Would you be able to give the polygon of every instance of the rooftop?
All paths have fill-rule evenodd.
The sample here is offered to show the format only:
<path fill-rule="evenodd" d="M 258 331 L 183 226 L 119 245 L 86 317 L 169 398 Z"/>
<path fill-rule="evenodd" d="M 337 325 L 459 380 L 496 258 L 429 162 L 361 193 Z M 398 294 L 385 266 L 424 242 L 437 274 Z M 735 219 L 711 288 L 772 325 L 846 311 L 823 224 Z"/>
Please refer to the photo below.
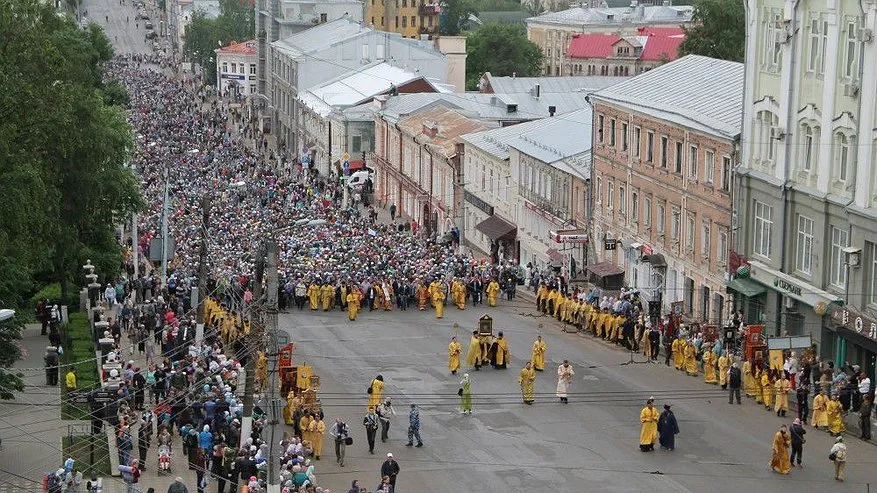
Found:
<path fill-rule="evenodd" d="M 590 178 L 590 156 L 592 144 L 592 109 L 588 107 L 577 111 L 547 119 L 546 125 L 527 131 L 508 141 L 508 146 L 563 171 L 585 179 Z"/>
<path fill-rule="evenodd" d="M 695 55 L 689 55 L 593 94 L 592 100 L 606 102 L 693 129 L 726 138 L 735 139 L 740 135 L 742 122 L 744 71 L 744 64 Z"/>
<path fill-rule="evenodd" d="M 245 41 L 241 43 L 232 42 L 232 44 L 213 50 L 218 54 L 233 55 L 231 54 L 251 55 L 255 56 L 257 53 L 257 46 L 255 40 Z"/>
<path fill-rule="evenodd" d="M 549 106 L 554 106 L 558 115 L 590 106 L 584 93 L 549 93 L 537 98 L 529 94 L 491 94 L 469 93 L 421 93 L 417 94 L 404 94 L 388 98 L 379 112 L 385 120 L 395 122 L 408 115 L 426 108 L 437 106 L 455 109 L 483 120 L 508 122 L 532 120 L 549 116 Z"/>
<path fill-rule="evenodd" d="M 509 160 L 510 152 L 509 142 L 518 138 L 520 135 L 546 127 L 551 123 L 551 118 L 549 117 L 499 128 L 467 134 L 461 137 L 467 144 L 477 148 L 501 160 Z"/>
<path fill-rule="evenodd" d="M 553 24 L 577 26 L 617 26 L 627 24 L 677 24 L 690 22 L 693 14 L 693 6 L 675 6 L 669 5 L 647 6 L 641 5 L 611 8 L 589 8 L 575 7 L 563 11 L 546 13 L 526 20 L 528 25 L 532 23 Z"/>
<path fill-rule="evenodd" d="M 592 33 L 588 34 L 573 34 L 568 50 L 568 56 L 572 58 L 588 58 L 605 59 L 614 56 L 613 47 L 623 39 L 635 47 L 643 49 L 639 54 L 632 54 L 639 60 L 646 61 L 675 60 L 678 56 L 678 48 L 685 39 L 684 31 L 680 28 L 661 28 L 639 27 L 637 36 L 621 36 L 617 34 Z"/>
<path fill-rule="evenodd" d="M 581 92 L 579 93 L 588 93 L 600 90 L 627 79 L 623 77 L 611 77 L 591 76 L 531 77 L 494 76 L 489 72 L 485 72 L 482 76 L 482 82 L 484 90 L 491 89 L 493 93 L 513 94 L 518 93 L 530 93 L 538 83 L 540 87 L 540 94 Z"/>
<path fill-rule="evenodd" d="M 445 107 L 435 107 L 402 118 L 397 125 L 404 134 L 412 135 L 420 142 L 439 147 L 448 158 L 456 153 L 455 145 L 458 138 L 465 134 L 490 128 L 487 123 L 473 119 L 455 110 Z"/>
<path fill-rule="evenodd" d="M 300 101 L 306 106 L 322 116 L 326 116 L 331 112 L 333 107 L 349 107 L 366 103 L 376 96 L 390 91 L 393 86 L 399 87 L 410 82 L 424 78 L 419 74 L 393 66 L 385 62 L 377 62 L 364 69 L 352 71 L 302 92 L 299 96 Z M 435 85 L 427 81 L 436 91 L 448 91 L 444 87 Z"/>
<path fill-rule="evenodd" d="M 317 52 L 344 40 L 373 31 L 373 29 L 361 26 L 358 22 L 343 18 L 318 25 L 312 28 L 283 39 L 273 42 L 272 45 L 294 56 Z"/>

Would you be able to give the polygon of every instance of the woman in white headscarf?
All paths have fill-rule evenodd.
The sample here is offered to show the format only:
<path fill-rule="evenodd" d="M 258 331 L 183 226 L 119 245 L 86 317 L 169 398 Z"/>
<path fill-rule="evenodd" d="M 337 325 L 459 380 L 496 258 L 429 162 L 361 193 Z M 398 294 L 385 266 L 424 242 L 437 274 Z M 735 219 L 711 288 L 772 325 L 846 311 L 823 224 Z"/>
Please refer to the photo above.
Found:
<path fill-rule="evenodd" d="M 471 415 L 472 410 L 471 389 L 471 381 L 468 373 L 466 373 L 460 383 L 460 387 L 458 394 L 461 399 L 461 413 Z"/>

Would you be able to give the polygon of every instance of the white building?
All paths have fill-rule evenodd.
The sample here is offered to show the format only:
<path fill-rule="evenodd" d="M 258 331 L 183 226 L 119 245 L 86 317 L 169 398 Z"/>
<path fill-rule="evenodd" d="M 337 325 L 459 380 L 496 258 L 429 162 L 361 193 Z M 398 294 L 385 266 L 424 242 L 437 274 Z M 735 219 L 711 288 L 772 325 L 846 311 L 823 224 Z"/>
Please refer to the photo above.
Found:
<path fill-rule="evenodd" d="M 242 43 L 235 43 L 215 50 L 216 55 L 217 85 L 223 96 L 233 99 L 244 99 L 256 93 L 257 85 L 256 77 L 257 61 L 256 43 L 253 39 Z"/>
<path fill-rule="evenodd" d="M 348 114 L 343 110 L 370 103 L 376 96 L 389 93 L 452 92 L 451 88 L 426 79 L 420 74 L 393 66 L 386 62 L 375 62 L 363 69 L 349 72 L 300 93 L 298 99 L 299 141 L 310 150 L 312 162 L 320 168 L 334 169 L 340 165 L 339 161 L 346 152 L 349 159 L 359 160 L 362 154 L 373 150 L 374 134 L 374 119 L 369 112 L 370 127 L 356 124 L 361 120 L 354 116 L 356 112 Z M 348 122 L 348 116 L 354 117 L 352 121 Z"/>
<path fill-rule="evenodd" d="M 298 139 L 298 96 L 300 89 L 309 88 L 376 61 L 385 61 L 390 64 L 411 71 L 431 80 L 446 81 L 456 87 L 463 87 L 465 74 L 465 54 L 445 55 L 437 46 L 441 46 L 441 40 L 436 43 L 404 38 L 397 34 L 377 31 L 347 19 L 338 19 L 270 44 L 268 67 L 268 99 L 274 118 L 273 124 L 278 141 L 285 146 L 289 157 L 300 158 L 304 151 L 309 152 Z M 328 172 L 328 164 L 323 168 L 316 168 L 322 173 Z M 451 42 L 459 38 L 446 38 Z"/>

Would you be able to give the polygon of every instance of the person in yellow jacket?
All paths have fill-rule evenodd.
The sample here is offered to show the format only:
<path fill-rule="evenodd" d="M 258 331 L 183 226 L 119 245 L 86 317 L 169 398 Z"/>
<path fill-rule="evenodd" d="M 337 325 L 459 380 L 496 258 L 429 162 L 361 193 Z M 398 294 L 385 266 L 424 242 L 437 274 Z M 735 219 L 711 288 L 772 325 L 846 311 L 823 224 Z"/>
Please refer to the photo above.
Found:
<path fill-rule="evenodd" d="M 533 344 L 531 357 L 532 365 L 532 369 L 535 371 L 544 371 L 544 366 L 545 354 L 547 350 L 547 345 L 539 334 Z"/>
<path fill-rule="evenodd" d="M 384 387 L 384 381 L 383 376 L 379 374 L 374 378 L 370 384 L 368 393 L 369 397 L 367 407 L 372 407 L 376 408 L 382 402 L 382 395 Z"/>
<path fill-rule="evenodd" d="M 659 416 L 658 410 L 654 408 L 654 397 L 650 397 L 647 401 L 646 407 L 643 408 L 640 415 L 641 428 L 640 441 L 640 448 L 642 452 L 654 451 L 654 446 L 657 436 L 657 424 Z"/>
<path fill-rule="evenodd" d="M 836 436 L 842 435 L 845 431 L 845 424 L 843 420 L 843 410 L 842 405 L 837 394 L 834 394 L 828 402 L 826 408 L 828 423 L 828 430 L 831 435 Z"/>
<path fill-rule="evenodd" d="M 547 300 L 548 290 L 547 286 L 541 282 L 536 292 L 536 302 L 537 310 L 544 313 L 544 307 Z"/>
<path fill-rule="evenodd" d="M 493 358 L 492 363 L 495 369 L 506 369 L 510 358 L 510 353 L 507 340 L 504 338 L 504 334 L 500 331 L 495 342 L 492 344 L 496 347 L 491 348 Z"/>
<path fill-rule="evenodd" d="M 718 361 L 718 380 L 720 385 L 723 390 L 727 388 L 728 375 L 731 363 L 730 358 L 727 353 L 728 352 L 723 352 L 721 356 L 719 356 Z"/>
<path fill-rule="evenodd" d="M 676 337 L 671 346 L 675 369 L 680 370 L 680 371 L 684 370 L 684 353 L 686 345 L 685 340 L 680 337 Z"/>
<path fill-rule="evenodd" d="M 320 460 L 322 453 L 325 429 L 325 424 L 318 414 L 309 424 L 309 430 L 311 434 L 313 446 L 313 453 L 316 460 Z"/>
<path fill-rule="evenodd" d="M 424 311 L 427 304 L 430 299 L 431 293 L 428 287 L 424 283 L 420 283 L 416 290 L 416 298 L 418 303 L 418 307 L 420 311 Z"/>
<path fill-rule="evenodd" d="M 479 371 L 482 364 L 481 343 L 477 330 L 472 333 L 466 359 L 466 365 L 476 368 L 474 369 Z"/>
<path fill-rule="evenodd" d="M 717 384 L 716 367 L 716 357 L 709 345 L 704 350 L 702 358 L 704 369 L 704 382 L 710 384 Z"/>
<path fill-rule="evenodd" d="M 763 404 L 763 400 L 764 394 L 763 395 L 762 377 L 765 370 L 757 367 L 753 373 L 753 381 L 755 388 L 755 398 L 757 404 Z"/>
<path fill-rule="evenodd" d="M 536 375 L 535 371 L 532 367 L 531 362 L 527 362 L 525 366 L 520 373 L 518 379 L 521 389 L 522 396 L 524 404 L 532 405 L 534 401 L 534 391 Z"/>
<path fill-rule="evenodd" d="M 309 306 L 312 311 L 317 310 L 319 301 L 320 289 L 316 284 L 312 282 L 307 289 L 307 294 L 309 301 Z"/>
<path fill-rule="evenodd" d="M 68 392 L 77 390 L 77 379 L 75 373 L 75 366 L 71 366 L 65 376 L 65 385 Z"/>
<path fill-rule="evenodd" d="M 465 306 L 467 294 L 465 285 L 460 279 L 454 279 L 452 286 L 452 297 L 453 301 L 457 308 L 461 310 L 465 310 Z"/>
<path fill-rule="evenodd" d="M 487 286 L 486 290 L 488 301 L 488 305 L 492 307 L 497 307 L 497 300 L 500 289 L 499 283 L 495 279 L 491 279 Z"/>
<path fill-rule="evenodd" d="M 437 290 L 432 293 L 432 301 L 435 311 L 436 318 L 440 319 L 443 318 L 444 310 L 445 293 L 440 289 Z"/>
<path fill-rule="evenodd" d="M 811 425 L 818 429 L 821 427 L 826 428 L 829 426 L 828 407 L 829 400 L 825 389 L 822 389 L 820 394 L 816 395 L 813 401 L 813 412 L 811 420 Z"/>
<path fill-rule="evenodd" d="M 299 431 L 301 435 L 302 440 L 307 440 L 313 442 L 309 426 L 312 419 L 311 415 L 308 413 L 304 413 L 300 419 L 299 424 Z"/>
<path fill-rule="evenodd" d="M 689 342 L 686 345 L 684 354 L 685 358 L 685 370 L 688 376 L 698 376 L 698 370 L 696 358 L 697 349 L 695 345 Z"/>
<path fill-rule="evenodd" d="M 327 311 L 330 309 L 334 295 L 335 290 L 333 286 L 329 283 L 325 283 L 320 289 L 320 294 L 322 307 L 323 311 Z"/>
<path fill-rule="evenodd" d="M 780 376 L 774 384 L 775 398 L 775 402 L 774 409 L 777 415 L 780 416 L 785 417 L 788 407 L 788 395 L 791 389 L 790 381 L 786 378 L 785 373 L 781 373 Z"/>
<path fill-rule="evenodd" d="M 762 372 L 761 380 L 762 392 L 762 398 L 766 409 L 772 410 L 774 397 L 774 389 L 773 384 L 774 382 L 769 369 Z"/>
<path fill-rule="evenodd" d="M 379 310 L 383 308 L 385 300 L 385 295 L 380 282 L 375 282 L 373 285 L 375 296 L 372 309 Z"/>
<path fill-rule="evenodd" d="M 755 388 L 753 372 L 752 365 L 749 360 L 744 361 L 742 370 L 743 378 L 744 391 L 747 397 L 754 398 L 755 396 Z"/>
<path fill-rule="evenodd" d="M 348 317 L 350 321 L 355 321 L 357 317 L 360 307 L 361 299 L 361 295 L 359 291 L 354 288 L 349 291 L 346 297 L 347 309 Z"/>
<path fill-rule="evenodd" d="M 456 373 L 460 366 L 460 361 L 462 349 L 462 345 L 458 342 L 456 336 L 454 336 L 449 344 L 448 349 L 448 365 L 452 375 L 456 375 Z"/>

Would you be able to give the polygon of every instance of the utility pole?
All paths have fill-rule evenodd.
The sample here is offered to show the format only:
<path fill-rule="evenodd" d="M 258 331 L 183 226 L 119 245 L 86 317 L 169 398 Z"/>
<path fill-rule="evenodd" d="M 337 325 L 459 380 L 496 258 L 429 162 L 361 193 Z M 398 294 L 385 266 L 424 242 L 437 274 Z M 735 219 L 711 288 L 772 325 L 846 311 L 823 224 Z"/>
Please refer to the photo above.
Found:
<path fill-rule="evenodd" d="M 255 351 L 251 351 L 246 359 L 245 370 L 245 379 L 243 401 L 243 413 L 241 425 L 241 443 L 250 437 L 252 430 L 255 382 L 255 366 L 254 361 L 256 356 Z M 260 247 L 255 268 L 255 282 L 253 295 L 254 303 L 260 300 L 262 292 L 262 284 L 264 273 L 264 253 Z M 256 343 L 254 334 L 251 332 L 248 346 L 254 346 Z"/>
<path fill-rule="evenodd" d="M 168 168 L 165 166 L 164 177 L 165 182 L 164 189 L 161 231 L 162 239 L 161 250 L 162 248 L 161 263 L 161 286 L 162 288 L 166 286 L 167 279 L 168 257 L 168 211 L 169 189 Z"/>
<path fill-rule="evenodd" d="M 269 240 L 266 245 L 267 257 L 267 291 L 266 295 L 267 303 L 265 326 L 268 338 L 269 344 L 266 348 L 270 362 L 271 379 L 267 386 L 270 432 L 268 467 L 267 484 L 268 482 L 267 493 L 280 493 L 279 476 L 276 471 L 277 455 L 275 449 L 277 445 L 275 434 L 279 418 L 276 391 L 276 373 L 278 369 L 278 307 L 279 276 L 278 271 L 278 244 L 273 240 Z"/>
<path fill-rule="evenodd" d="M 206 282 L 208 275 L 207 259 L 208 245 L 208 228 L 210 215 L 211 201 L 211 197 L 208 193 L 202 199 L 201 245 L 199 262 L 197 310 L 196 343 L 200 343 L 203 340 L 205 324 L 205 309 L 204 302 L 206 295 Z"/>

